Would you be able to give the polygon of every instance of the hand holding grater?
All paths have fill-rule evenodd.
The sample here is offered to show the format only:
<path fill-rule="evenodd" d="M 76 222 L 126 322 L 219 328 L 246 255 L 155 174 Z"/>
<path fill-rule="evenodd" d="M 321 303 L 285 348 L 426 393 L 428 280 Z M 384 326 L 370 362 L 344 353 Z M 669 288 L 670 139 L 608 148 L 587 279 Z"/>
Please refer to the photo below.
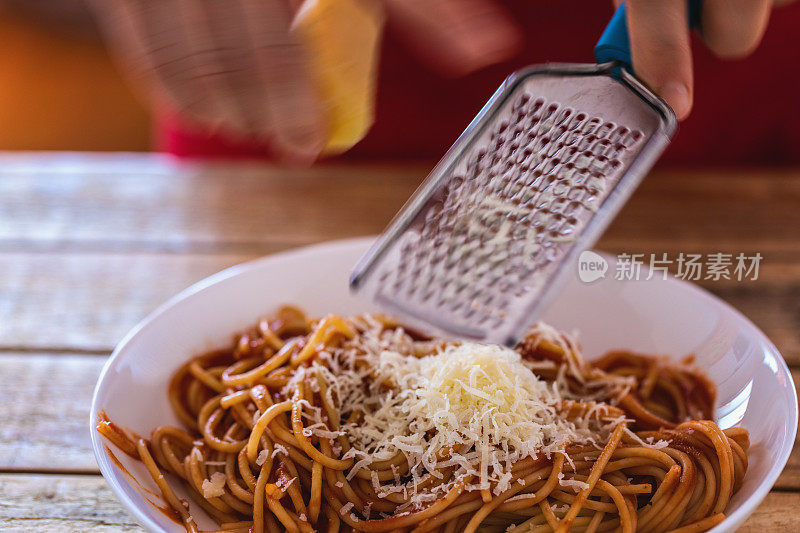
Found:
<path fill-rule="evenodd" d="M 350 280 L 351 288 L 373 300 L 384 309 L 427 331 L 488 343 L 516 345 L 554 297 L 573 270 L 580 252 L 593 245 L 667 146 L 678 125 L 672 109 L 632 75 L 624 2 L 618 9 L 594 50 L 599 64 L 549 64 L 525 68 L 507 78 L 354 269 Z M 697 20 L 700 2 L 690 2 L 690 20 Z"/>

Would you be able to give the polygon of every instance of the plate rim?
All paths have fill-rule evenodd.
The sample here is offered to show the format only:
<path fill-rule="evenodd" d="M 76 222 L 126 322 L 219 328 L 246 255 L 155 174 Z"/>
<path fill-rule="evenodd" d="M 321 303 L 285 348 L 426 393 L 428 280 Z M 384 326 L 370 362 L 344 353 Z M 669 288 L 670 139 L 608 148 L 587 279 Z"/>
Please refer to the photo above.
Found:
<path fill-rule="evenodd" d="M 130 342 L 165 312 L 178 303 L 197 294 L 218 283 L 258 268 L 263 264 L 283 259 L 318 253 L 322 250 L 351 247 L 362 247 L 366 251 L 378 236 L 372 235 L 325 241 L 293 248 L 259 257 L 225 268 L 190 285 L 160 304 L 127 332 L 115 346 L 99 374 L 93 391 L 89 417 L 89 429 L 93 452 L 101 474 L 116 497 L 141 526 L 151 532 L 168 533 L 130 499 L 113 475 L 113 467 L 103 448 L 104 443 L 96 430 L 97 416 L 101 410 L 98 404 L 101 391 L 106 377 Z M 772 354 L 779 369 L 786 377 L 792 397 L 790 423 L 791 443 L 796 440 L 798 429 L 798 400 L 797 391 L 788 366 L 779 350 L 760 328 L 737 309 L 709 291 L 692 283 L 668 275 L 662 281 L 688 291 L 705 300 L 721 305 L 739 321 L 750 327 Z M 728 530 L 729 525 L 740 525 L 751 515 L 772 489 L 787 463 L 793 448 L 789 447 L 773 464 L 780 465 L 779 469 L 773 468 L 756 488 L 753 495 L 744 501 L 738 509 L 726 516 L 725 520 L 710 530 L 709 533 L 721 533 Z M 608 260 L 614 256 L 605 252 L 594 250 Z"/>

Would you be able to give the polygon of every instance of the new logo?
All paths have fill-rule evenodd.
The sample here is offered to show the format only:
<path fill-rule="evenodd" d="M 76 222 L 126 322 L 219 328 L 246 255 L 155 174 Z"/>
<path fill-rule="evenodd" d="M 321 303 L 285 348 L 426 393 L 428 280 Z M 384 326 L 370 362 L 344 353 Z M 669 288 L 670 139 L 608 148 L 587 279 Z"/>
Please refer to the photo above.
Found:
<path fill-rule="evenodd" d="M 585 250 L 580 255 L 578 259 L 578 277 L 582 282 L 589 283 L 605 277 L 609 267 L 608 263 L 604 257 L 590 250 Z"/>

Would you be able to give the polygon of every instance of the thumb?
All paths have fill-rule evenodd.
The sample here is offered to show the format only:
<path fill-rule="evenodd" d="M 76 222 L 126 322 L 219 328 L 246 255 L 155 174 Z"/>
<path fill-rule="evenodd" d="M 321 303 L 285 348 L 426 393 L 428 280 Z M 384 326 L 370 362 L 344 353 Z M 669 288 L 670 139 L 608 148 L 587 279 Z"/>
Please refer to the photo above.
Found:
<path fill-rule="evenodd" d="M 638 77 L 665 100 L 673 109 L 679 120 L 685 119 L 690 113 L 693 100 L 693 82 L 692 61 L 687 9 L 685 0 L 627 0 L 627 18 L 630 40 L 633 66 Z"/>

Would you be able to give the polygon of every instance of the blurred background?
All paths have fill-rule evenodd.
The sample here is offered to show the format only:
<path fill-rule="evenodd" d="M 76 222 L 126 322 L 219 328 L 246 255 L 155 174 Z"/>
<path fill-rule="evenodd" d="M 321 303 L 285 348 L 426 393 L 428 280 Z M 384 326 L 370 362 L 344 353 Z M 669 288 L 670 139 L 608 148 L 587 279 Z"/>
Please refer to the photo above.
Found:
<path fill-rule="evenodd" d="M 0 150 L 164 151 L 183 156 L 222 157 L 271 157 L 263 144 L 188 125 L 167 106 L 152 108 L 108 54 L 92 14 L 82 0 L 3 0 L 0 4 L 0 25 L 5 49 L 0 58 Z M 509 59 L 464 76 L 446 75 L 411 53 L 396 29 L 389 24 L 380 51 L 375 121 L 366 138 L 343 156 L 347 159 L 435 160 L 443 153 L 507 74 L 528 63 L 552 61 L 591 62 L 593 46 L 613 10 L 611 2 L 588 0 L 539 1 L 511 0 L 503 3 L 524 30 L 521 46 Z M 796 3 L 774 11 L 761 46 L 751 57 L 736 61 L 721 61 L 695 41 L 694 45 L 696 88 L 694 110 L 659 165 L 724 166 L 739 165 L 782 166 L 800 163 L 800 46 L 795 45 L 800 23 L 800 6 Z"/>
<path fill-rule="evenodd" d="M 152 148 L 152 117 L 144 105 L 137 99 L 108 55 L 89 11 L 82 1 L 5 0 L 0 3 L 0 32 L 3 36 L 4 53 L 0 55 L 0 132 L 0 150 L 119 150 L 142 151 Z"/>

